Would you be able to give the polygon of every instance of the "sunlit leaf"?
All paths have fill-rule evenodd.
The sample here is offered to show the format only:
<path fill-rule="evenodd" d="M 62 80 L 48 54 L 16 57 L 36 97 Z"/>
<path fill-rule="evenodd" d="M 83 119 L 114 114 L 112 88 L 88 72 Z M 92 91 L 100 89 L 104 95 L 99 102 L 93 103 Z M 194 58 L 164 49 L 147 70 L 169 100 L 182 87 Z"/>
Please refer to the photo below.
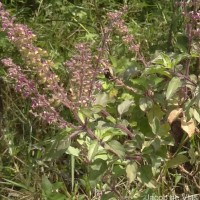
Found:
<path fill-rule="evenodd" d="M 78 116 L 82 122 L 83 124 L 85 121 L 86 116 L 80 111 L 78 112 Z"/>
<path fill-rule="evenodd" d="M 195 131 L 195 127 L 196 127 L 193 119 L 191 119 L 188 121 L 187 122 L 185 118 L 182 118 L 181 121 L 181 128 L 187 133 L 189 137 L 192 137 L 194 135 Z"/>
<path fill-rule="evenodd" d="M 130 106 L 133 105 L 133 100 L 127 100 L 123 101 L 119 106 L 118 104 L 118 113 L 121 115 L 129 110 Z"/>
<path fill-rule="evenodd" d="M 143 98 L 140 98 L 139 103 L 140 109 L 145 112 L 147 109 L 152 107 L 153 105 L 153 103 L 151 99 L 146 97 L 145 98 L 141 97 Z"/>
<path fill-rule="evenodd" d="M 199 124 L 200 122 L 200 114 L 196 111 L 198 110 L 194 109 L 193 115 L 195 119 L 196 119 Z"/>
<path fill-rule="evenodd" d="M 135 179 L 137 175 L 137 171 L 138 167 L 136 162 L 134 162 L 129 164 L 128 164 L 126 168 L 126 172 L 129 183 L 132 183 Z"/>
<path fill-rule="evenodd" d="M 105 93 L 100 93 L 102 94 L 98 94 L 96 97 L 95 101 L 95 105 L 102 105 L 100 106 L 106 107 L 107 103 L 108 103 L 109 99 L 108 95 Z"/>
<path fill-rule="evenodd" d="M 106 117 L 106 119 L 113 123 L 116 123 L 116 119 L 110 115 Z"/>
<path fill-rule="evenodd" d="M 180 88 L 182 86 L 182 82 L 181 81 L 178 77 L 174 77 L 174 79 L 173 77 L 169 83 L 166 94 L 166 99 L 168 100 L 177 92 L 178 88 Z"/>
<path fill-rule="evenodd" d="M 77 148 L 75 148 L 71 146 L 68 147 L 70 148 L 68 148 L 66 153 L 67 153 L 74 156 L 79 156 L 80 150 Z"/>
<path fill-rule="evenodd" d="M 172 63 L 170 57 L 167 55 L 163 53 L 161 53 L 162 58 L 163 60 L 163 64 L 165 67 L 166 68 L 171 68 L 172 67 Z"/>
<path fill-rule="evenodd" d="M 182 112 L 184 110 L 181 108 L 177 108 L 173 110 L 172 110 L 169 115 L 167 121 L 168 119 L 169 124 L 170 124 L 176 120 Z"/>
<path fill-rule="evenodd" d="M 151 128 L 152 128 L 152 132 L 155 134 L 157 134 L 159 130 L 160 126 L 160 122 L 158 118 L 156 117 L 155 117 L 150 124 Z"/>
<path fill-rule="evenodd" d="M 98 152 L 99 144 L 97 140 L 93 140 L 95 141 L 92 141 L 89 147 L 88 156 L 88 160 L 91 161 L 92 161 L 92 160 L 94 157 Z"/>

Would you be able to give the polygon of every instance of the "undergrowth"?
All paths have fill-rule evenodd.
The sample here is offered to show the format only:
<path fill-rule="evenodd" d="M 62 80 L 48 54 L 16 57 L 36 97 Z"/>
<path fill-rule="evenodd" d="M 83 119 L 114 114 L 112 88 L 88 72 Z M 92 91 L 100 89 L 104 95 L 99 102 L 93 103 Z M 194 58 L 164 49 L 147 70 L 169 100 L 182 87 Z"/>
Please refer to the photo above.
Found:
<path fill-rule="evenodd" d="M 198 1 L 151 0 L 113 1 L 102 0 L 88 1 L 69 1 L 65 0 L 35 1 L 24 0 L 18 1 L 5 1 L 0 1 L 0 53 L 1 63 L 0 74 L 1 96 L 0 101 L 1 127 L 0 194 L 2 199 L 53 200 L 78 199 L 126 199 L 199 198 L 200 185 L 199 178 L 199 131 L 200 116 L 199 69 L 199 21 L 200 17 Z"/>

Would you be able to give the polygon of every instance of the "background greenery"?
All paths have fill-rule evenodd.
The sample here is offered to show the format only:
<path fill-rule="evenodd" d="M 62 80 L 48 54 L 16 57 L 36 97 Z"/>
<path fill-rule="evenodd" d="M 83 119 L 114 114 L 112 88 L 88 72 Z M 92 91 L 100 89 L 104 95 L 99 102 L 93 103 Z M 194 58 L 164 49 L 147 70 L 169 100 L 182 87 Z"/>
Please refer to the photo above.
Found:
<path fill-rule="evenodd" d="M 115 0 L 50 0 L 46 1 L 40 0 L 1 0 L 5 7 L 18 23 L 27 24 L 38 37 L 36 45 L 48 51 L 50 59 L 54 61 L 55 65 L 52 70 L 60 77 L 65 87 L 69 91 L 69 73 L 62 63 L 74 55 L 74 45 L 80 42 L 88 42 L 94 52 L 101 41 L 102 28 L 106 26 L 108 20 L 106 16 L 108 12 L 121 9 L 125 5 L 128 9 L 123 16 L 130 33 L 134 35 L 135 39 L 140 46 L 144 56 L 150 67 L 146 68 L 139 62 L 123 43 L 117 32 L 112 34 L 113 40 L 109 48 L 109 59 L 112 65 L 113 75 L 123 80 L 126 86 L 135 89 L 136 93 L 118 85 L 112 80 L 100 77 L 103 84 L 103 93 L 99 101 L 101 105 L 105 104 L 111 117 L 106 119 L 99 118 L 90 125 L 97 135 L 108 144 L 107 149 L 102 148 L 96 140 L 92 140 L 83 134 L 79 136 L 70 143 L 68 139 L 69 132 L 47 124 L 30 115 L 30 102 L 14 91 L 10 80 L 2 65 L 0 72 L 1 77 L 0 88 L 1 95 L 0 108 L 1 115 L 0 172 L 0 194 L 2 199 L 43 199 L 50 200 L 79 199 L 144 199 L 149 195 L 191 195 L 200 193 L 199 170 L 199 125 L 200 121 L 199 106 L 199 67 L 198 63 L 199 43 L 198 38 L 194 39 L 191 50 L 188 46 L 188 36 L 185 32 L 186 21 L 183 16 L 181 8 L 175 6 L 174 0 Z M 11 57 L 17 63 L 23 65 L 23 60 L 17 50 L 7 39 L 5 33 L 0 31 L 0 58 Z M 136 135 L 132 140 L 114 126 L 115 121 L 120 122 Z M 82 113 L 84 117 L 93 118 L 97 111 L 89 109 Z M 185 78 L 185 62 L 190 59 L 190 75 Z M 62 111 L 67 120 L 74 123 L 73 115 L 66 111 Z M 189 91 L 185 99 L 183 90 L 187 87 Z M 190 119 L 195 127 L 194 132 L 190 125 Z M 179 121 L 186 119 L 185 125 Z M 112 150 L 115 154 L 109 153 L 108 149 Z M 181 112 L 185 118 L 180 117 Z M 191 81 L 196 83 L 191 86 Z"/>

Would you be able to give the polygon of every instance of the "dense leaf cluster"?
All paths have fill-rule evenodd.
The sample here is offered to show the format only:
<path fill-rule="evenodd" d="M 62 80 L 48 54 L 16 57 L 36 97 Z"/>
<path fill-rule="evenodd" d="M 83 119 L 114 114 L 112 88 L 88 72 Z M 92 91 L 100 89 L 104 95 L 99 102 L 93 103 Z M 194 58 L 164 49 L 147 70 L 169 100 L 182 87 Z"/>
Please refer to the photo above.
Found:
<path fill-rule="evenodd" d="M 71 1 L 66 0 L 34 1 L 23 0 L 19 1 L 0 1 L 0 50 L 1 101 L 0 105 L 1 119 L 1 134 L 2 142 L 0 149 L 2 154 L 1 163 L 0 194 L 3 199 L 44 199 L 48 200 L 83 199 L 137 199 L 183 197 L 190 195 L 198 195 L 200 191 L 199 176 L 199 132 L 200 114 L 199 63 L 199 11 L 200 5 L 198 1 L 151 0 L 114 1 L 110 0 L 82 1 L 77 0 Z"/>

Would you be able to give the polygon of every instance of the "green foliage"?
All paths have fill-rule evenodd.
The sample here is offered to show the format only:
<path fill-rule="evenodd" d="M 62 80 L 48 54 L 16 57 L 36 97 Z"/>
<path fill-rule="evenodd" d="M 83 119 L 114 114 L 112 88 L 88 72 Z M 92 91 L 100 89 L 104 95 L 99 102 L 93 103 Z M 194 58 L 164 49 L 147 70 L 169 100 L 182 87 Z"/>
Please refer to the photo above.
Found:
<path fill-rule="evenodd" d="M 13 83 L 2 64 L 0 69 L 1 83 L 0 108 L 1 116 L 1 140 L 0 151 L 2 155 L 0 162 L 1 179 L 0 184 L 0 194 L 2 199 L 37 199 L 52 200 L 79 199 L 143 199 L 150 195 L 161 196 L 170 195 L 195 194 L 199 192 L 198 178 L 199 174 L 198 167 L 200 163 L 199 130 L 200 117 L 199 66 L 199 38 L 195 37 L 191 39 L 184 30 L 188 23 L 181 14 L 181 8 L 176 8 L 173 0 L 162 1 L 158 0 L 109 1 L 103 0 L 89 1 L 69 0 L 32 1 L 26 0 L 14 1 L 2 1 L 8 11 L 15 16 L 17 21 L 28 25 L 34 31 L 38 38 L 35 45 L 49 52 L 48 58 L 55 63 L 49 69 L 59 77 L 66 92 L 70 94 L 70 72 L 62 63 L 76 54 L 73 47 L 78 43 L 86 42 L 91 49 L 94 66 L 99 67 L 105 65 L 110 74 L 107 78 L 105 72 L 101 73 L 97 77 L 102 86 L 101 91 L 94 93 L 95 101 L 91 101 L 90 105 L 71 109 L 58 102 L 52 105 L 66 121 L 75 127 L 59 128 L 55 125 L 46 123 L 30 115 L 31 102 L 13 91 Z M 1 28 L 0 35 L 0 59 L 10 57 L 20 65 L 29 78 L 36 80 L 38 91 L 46 94 L 50 99 L 51 93 L 45 89 L 45 82 L 40 84 L 37 75 L 37 71 L 30 67 L 26 68 L 26 60 L 15 45 L 11 44 Z M 110 24 L 106 13 L 121 9 L 126 5 L 123 18 L 129 32 L 133 37 L 132 41 L 134 45 L 135 51 L 130 50 L 130 44 L 124 42 L 123 35 L 119 30 L 113 30 L 108 34 L 109 38 L 101 55 L 97 50 L 106 41 L 104 30 Z M 138 44 L 139 50 L 135 49 Z"/>

